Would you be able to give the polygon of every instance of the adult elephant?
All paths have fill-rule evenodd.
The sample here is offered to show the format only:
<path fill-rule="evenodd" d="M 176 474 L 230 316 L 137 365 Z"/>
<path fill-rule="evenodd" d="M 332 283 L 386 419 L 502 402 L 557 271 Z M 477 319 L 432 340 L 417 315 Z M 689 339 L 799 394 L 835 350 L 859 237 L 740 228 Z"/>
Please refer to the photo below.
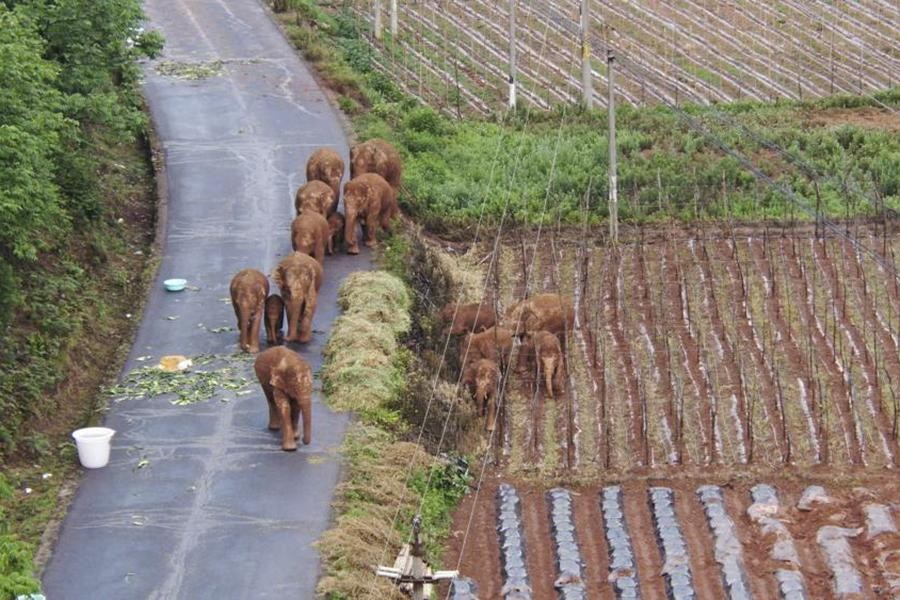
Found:
<path fill-rule="evenodd" d="M 355 178 L 364 173 L 376 173 L 382 176 L 391 186 L 395 191 L 399 189 L 402 172 L 402 163 L 399 153 L 389 142 L 378 138 L 374 138 L 353 146 L 350 152 L 350 167 L 351 179 Z"/>
<path fill-rule="evenodd" d="M 311 441 L 311 402 L 313 385 L 311 367 L 297 354 L 283 345 L 263 351 L 256 359 L 254 369 L 267 401 L 269 410 L 269 418 L 268 429 L 282 432 L 282 450 L 294 452 L 297 448 L 296 441 L 299 437 L 299 416 L 303 416 L 303 444 L 308 445 Z"/>
<path fill-rule="evenodd" d="M 259 352 L 259 343 L 260 325 L 263 318 L 266 299 L 269 291 L 269 281 L 263 273 L 255 269 L 248 268 L 240 271 L 233 277 L 230 283 L 231 302 L 236 316 L 240 347 L 244 351 L 254 353 Z"/>
<path fill-rule="evenodd" d="M 359 248 L 356 237 L 357 222 L 362 219 L 366 246 L 373 247 L 377 244 L 376 237 L 379 226 L 388 229 L 391 220 L 396 214 L 396 195 L 389 183 L 381 176 L 375 173 L 366 173 L 356 177 L 347 183 L 344 188 L 345 230 L 344 237 L 348 254 L 359 254 Z"/>
<path fill-rule="evenodd" d="M 512 306 L 507 312 L 504 326 L 520 336 L 543 330 L 555 334 L 564 343 L 567 335 L 572 331 L 574 324 L 574 304 L 571 297 L 554 293 L 541 293 L 528 298 Z"/>
<path fill-rule="evenodd" d="M 334 196 L 334 208 L 336 208 L 340 195 L 340 186 L 344 171 L 344 163 L 339 153 L 330 148 L 320 148 L 315 151 L 308 160 L 306 167 L 306 177 L 308 182 L 316 181 L 320 181 L 326 184 L 332 189 Z"/>
<path fill-rule="evenodd" d="M 313 256 L 320 264 L 324 266 L 324 255 L 330 239 L 330 231 L 328 221 L 320 213 L 309 211 L 301 214 L 294 219 L 291 226 L 292 247 L 294 251 Z"/>
<path fill-rule="evenodd" d="M 314 258 L 298 252 L 294 252 L 279 263 L 273 274 L 273 279 L 280 289 L 287 313 L 287 334 L 284 341 L 305 343 L 312 340 L 312 320 L 316 309 L 318 292 L 321 286 L 323 275 L 323 268 Z"/>

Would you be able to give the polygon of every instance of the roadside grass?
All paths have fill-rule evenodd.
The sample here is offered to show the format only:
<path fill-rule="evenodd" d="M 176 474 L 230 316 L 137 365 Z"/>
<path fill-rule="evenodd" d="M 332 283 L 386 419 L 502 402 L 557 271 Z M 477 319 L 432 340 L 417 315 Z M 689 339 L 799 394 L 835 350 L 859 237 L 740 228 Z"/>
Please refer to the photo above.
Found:
<path fill-rule="evenodd" d="M 409 290 L 401 279 L 385 271 L 352 273 L 342 284 L 338 301 L 344 313 L 335 321 L 325 352 L 326 362 L 321 373 L 326 402 L 334 409 L 355 411 L 358 419 L 350 428 L 343 444 L 344 480 L 336 491 L 335 523 L 318 542 L 325 569 L 317 591 L 330 600 L 368 598 L 404 598 L 392 583 L 374 576 L 374 565 L 392 563 L 402 544 L 410 539 L 412 517 L 421 513 L 428 557 L 439 557 L 442 542 L 449 533 L 452 511 L 468 488 L 468 472 L 464 462 L 431 456 L 425 447 L 408 441 L 411 425 L 405 418 L 403 407 L 412 360 L 411 353 L 403 343 L 410 330 L 412 303 Z"/>

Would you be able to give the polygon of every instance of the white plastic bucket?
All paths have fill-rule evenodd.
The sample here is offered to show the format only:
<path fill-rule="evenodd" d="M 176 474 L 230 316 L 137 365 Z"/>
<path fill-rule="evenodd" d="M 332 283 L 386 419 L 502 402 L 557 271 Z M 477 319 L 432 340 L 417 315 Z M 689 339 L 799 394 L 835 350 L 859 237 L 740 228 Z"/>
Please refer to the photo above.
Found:
<path fill-rule="evenodd" d="M 111 443 L 115 430 L 104 427 L 89 427 L 76 430 L 71 434 L 76 442 L 80 463 L 86 468 L 98 468 L 106 466 L 109 460 Z"/>

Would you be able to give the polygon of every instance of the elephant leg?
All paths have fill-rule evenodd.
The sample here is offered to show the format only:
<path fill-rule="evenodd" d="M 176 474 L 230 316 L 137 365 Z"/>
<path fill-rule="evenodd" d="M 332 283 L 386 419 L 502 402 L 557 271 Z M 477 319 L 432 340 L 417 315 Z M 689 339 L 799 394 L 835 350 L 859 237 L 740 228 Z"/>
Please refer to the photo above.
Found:
<path fill-rule="evenodd" d="M 320 265 L 324 265 L 325 247 L 325 240 L 318 240 L 315 245 L 314 252 L 314 258 L 318 261 Z"/>
<path fill-rule="evenodd" d="M 282 428 L 281 426 L 282 438 L 282 449 L 286 451 L 293 451 L 297 449 L 296 442 L 294 437 L 293 424 L 291 413 L 291 402 L 288 396 L 280 390 L 276 388 L 274 392 L 276 405 L 281 418 Z"/>
<path fill-rule="evenodd" d="M 269 385 L 264 385 L 263 389 L 267 402 L 269 410 L 269 418 L 268 429 L 275 431 L 279 430 L 281 427 L 280 415 L 276 407 L 275 401 L 273 393 L 273 388 Z"/>
<path fill-rule="evenodd" d="M 259 351 L 260 328 L 263 316 L 264 306 L 255 313 L 251 321 L 248 344 L 250 353 L 258 353 Z"/>
<path fill-rule="evenodd" d="M 375 210 L 369 210 L 366 217 L 366 234 L 365 245 L 369 247 L 374 247 L 377 245 L 377 241 L 376 237 L 378 225 L 378 216 Z"/>
<path fill-rule="evenodd" d="M 293 438 L 295 440 L 299 439 L 300 435 L 299 424 L 299 419 L 301 411 L 300 407 L 298 402 L 292 399 L 290 403 L 291 407 L 291 417 L 293 429 L 294 433 Z"/>
<path fill-rule="evenodd" d="M 496 414 L 496 394 L 490 394 L 487 398 L 487 411 L 486 430 L 491 433 L 495 428 Z"/>
<path fill-rule="evenodd" d="M 355 210 L 350 210 L 348 207 L 345 216 L 345 233 L 344 235 L 348 254 L 354 255 L 359 253 L 359 249 L 356 237 L 357 218 L 357 214 Z"/>
<path fill-rule="evenodd" d="M 299 404 L 300 412 L 302 413 L 303 423 L 303 435 L 302 440 L 304 445 L 309 445 L 311 441 L 311 396 L 300 400 Z"/>
<path fill-rule="evenodd" d="M 312 340 L 312 323 L 317 304 L 317 294 L 311 285 L 310 290 L 304 303 L 300 331 L 299 341 L 305 343 Z"/>
<path fill-rule="evenodd" d="M 287 335 L 285 339 L 288 342 L 293 342 L 298 341 L 298 330 L 300 327 L 300 323 L 302 312 L 302 301 L 289 303 L 287 326 Z"/>

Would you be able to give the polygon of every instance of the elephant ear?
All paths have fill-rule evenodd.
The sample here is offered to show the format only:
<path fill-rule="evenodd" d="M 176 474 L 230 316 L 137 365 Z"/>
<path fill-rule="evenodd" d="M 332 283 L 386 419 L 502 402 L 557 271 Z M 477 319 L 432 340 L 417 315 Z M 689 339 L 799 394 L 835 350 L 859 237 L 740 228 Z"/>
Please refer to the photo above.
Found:
<path fill-rule="evenodd" d="M 281 375 L 278 370 L 273 370 L 270 376 L 269 384 L 274 388 L 284 389 L 284 381 Z"/>
<path fill-rule="evenodd" d="M 283 267 L 279 264 L 275 269 L 272 276 L 275 283 L 279 288 L 283 288 L 284 286 Z"/>

